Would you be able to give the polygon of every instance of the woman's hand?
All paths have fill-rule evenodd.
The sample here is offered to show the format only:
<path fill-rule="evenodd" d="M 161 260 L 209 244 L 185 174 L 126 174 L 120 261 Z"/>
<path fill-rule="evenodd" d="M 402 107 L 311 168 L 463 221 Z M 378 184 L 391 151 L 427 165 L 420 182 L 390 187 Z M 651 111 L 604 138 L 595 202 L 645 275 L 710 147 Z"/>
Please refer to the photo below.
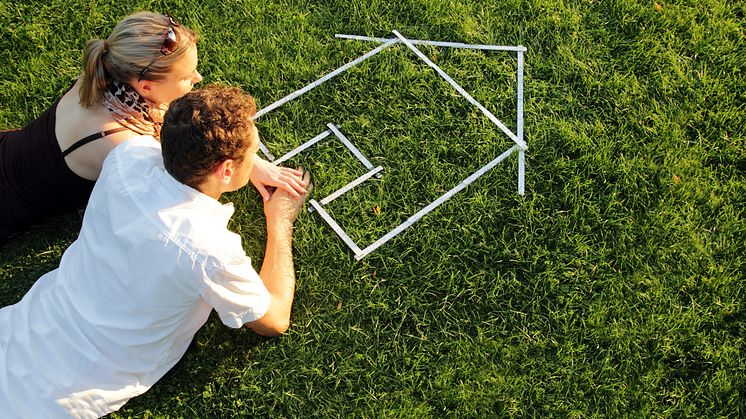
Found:
<path fill-rule="evenodd" d="M 309 184 L 303 177 L 303 172 L 295 169 L 283 167 L 278 167 L 254 154 L 254 163 L 250 177 L 252 183 L 262 196 L 264 201 L 268 201 L 272 195 L 269 187 L 284 189 L 291 197 L 297 198 L 306 193 L 306 188 Z"/>

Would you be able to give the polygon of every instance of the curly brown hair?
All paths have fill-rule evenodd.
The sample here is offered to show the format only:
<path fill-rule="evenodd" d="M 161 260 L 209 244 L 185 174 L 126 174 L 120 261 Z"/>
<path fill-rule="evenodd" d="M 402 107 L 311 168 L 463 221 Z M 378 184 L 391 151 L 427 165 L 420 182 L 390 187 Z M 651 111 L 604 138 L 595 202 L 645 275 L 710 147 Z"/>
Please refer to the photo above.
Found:
<path fill-rule="evenodd" d="M 177 180 L 196 189 L 202 184 L 217 166 L 227 159 L 233 159 L 240 163 L 243 159 L 248 148 L 256 145 L 259 139 L 254 136 L 254 123 L 252 118 L 256 111 L 256 106 L 253 97 L 245 93 L 240 88 L 215 85 L 211 85 L 189 93 L 171 103 L 165 115 L 161 135 L 162 153 L 166 170 Z"/>

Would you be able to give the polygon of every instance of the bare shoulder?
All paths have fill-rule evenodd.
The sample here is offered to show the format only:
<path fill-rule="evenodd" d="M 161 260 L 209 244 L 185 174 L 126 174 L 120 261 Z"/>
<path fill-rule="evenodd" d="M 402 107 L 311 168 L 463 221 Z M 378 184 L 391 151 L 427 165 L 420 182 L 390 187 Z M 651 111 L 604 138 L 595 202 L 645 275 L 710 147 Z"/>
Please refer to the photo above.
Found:
<path fill-rule="evenodd" d="M 102 104 L 98 103 L 90 108 L 86 108 L 79 103 L 79 94 L 80 80 L 60 99 L 56 112 L 55 133 L 60 144 L 61 149 L 64 150 L 68 148 L 80 139 L 92 134 L 110 129 L 118 125 L 108 111 Z"/>
<path fill-rule="evenodd" d="M 56 111 L 55 133 L 61 150 L 65 151 L 86 137 L 121 127 L 113 118 L 105 107 L 99 103 L 90 108 L 83 107 L 79 102 L 79 81 L 61 98 Z M 73 172 L 82 177 L 91 180 L 97 179 L 104 160 L 108 154 L 114 147 L 122 142 L 137 136 L 137 134 L 129 130 L 125 130 L 97 138 L 81 146 L 68 154 L 65 158 L 67 164 Z"/>
<path fill-rule="evenodd" d="M 138 135 L 128 130 L 110 134 L 90 142 L 64 157 L 67 164 L 73 172 L 82 177 L 91 180 L 97 179 L 101 171 L 104 161 L 113 148 L 122 143 L 138 136 Z"/>

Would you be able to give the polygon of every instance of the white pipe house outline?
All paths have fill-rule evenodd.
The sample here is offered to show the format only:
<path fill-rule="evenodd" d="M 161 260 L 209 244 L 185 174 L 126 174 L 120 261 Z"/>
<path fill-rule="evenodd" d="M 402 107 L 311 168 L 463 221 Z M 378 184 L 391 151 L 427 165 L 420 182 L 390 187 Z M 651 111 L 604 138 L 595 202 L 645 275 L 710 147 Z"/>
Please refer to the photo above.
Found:
<path fill-rule="evenodd" d="M 309 200 L 309 212 L 316 211 L 332 229 L 353 252 L 356 260 L 361 260 L 459 192 L 514 153 L 518 152 L 518 194 L 525 195 L 525 156 L 528 146 L 524 138 L 524 122 L 523 79 L 525 47 L 470 44 L 423 40 L 410 40 L 393 30 L 394 38 L 377 38 L 354 35 L 335 34 L 337 38 L 382 43 L 378 47 L 298 90 L 289 94 L 257 112 L 254 120 L 311 90 L 341 73 L 397 43 L 402 43 L 415 53 L 418 57 L 434 70 L 468 101 L 476 107 L 508 137 L 516 144 L 504 152 L 389 232 L 366 247 L 361 249 L 328 213 L 323 207 L 373 176 L 380 177 L 384 167 L 373 165 L 335 125 L 329 123 L 326 130 L 315 137 L 277 159 L 269 151 L 264 144 L 260 142 L 260 149 L 270 161 L 277 165 L 289 159 L 331 135 L 339 139 L 366 168 L 367 172 L 320 201 L 313 199 Z M 507 128 L 502 122 L 468 93 L 454 80 L 421 52 L 415 45 L 427 45 L 443 47 L 515 52 L 517 56 L 517 88 L 516 133 Z"/>

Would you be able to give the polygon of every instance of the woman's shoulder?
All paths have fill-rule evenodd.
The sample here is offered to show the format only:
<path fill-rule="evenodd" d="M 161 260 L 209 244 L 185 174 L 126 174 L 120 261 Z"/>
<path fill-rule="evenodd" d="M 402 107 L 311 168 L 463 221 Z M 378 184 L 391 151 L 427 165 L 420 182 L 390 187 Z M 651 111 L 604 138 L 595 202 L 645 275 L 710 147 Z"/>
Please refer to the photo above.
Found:
<path fill-rule="evenodd" d="M 102 103 L 98 102 L 89 108 L 82 106 L 79 102 L 78 90 L 80 82 L 77 82 L 71 89 L 66 92 L 60 100 L 57 107 L 55 129 L 61 146 L 64 149 L 66 145 L 70 145 L 79 139 L 96 132 L 101 132 L 117 124 L 106 108 Z"/>

